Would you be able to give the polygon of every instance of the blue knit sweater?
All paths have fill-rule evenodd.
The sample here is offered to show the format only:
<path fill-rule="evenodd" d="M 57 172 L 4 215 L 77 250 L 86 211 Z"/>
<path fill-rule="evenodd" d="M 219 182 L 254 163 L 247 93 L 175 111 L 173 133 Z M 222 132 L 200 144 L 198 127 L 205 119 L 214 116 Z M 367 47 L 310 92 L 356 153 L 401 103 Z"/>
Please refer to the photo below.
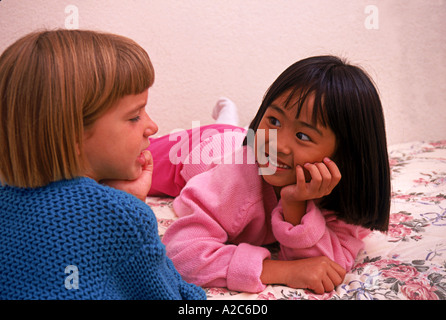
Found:
<path fill-rule="evenodd" d="M 31 189 L 6 186 L 0 187 L 0 299 L 205 299 L 206 295 L 201 288 L 183 281 L 170 260 L 166 257 L 165 248 L 158 235 L 157 221 L 150 207 L 133 196 L 121 191 L 99 184 L 88 178 L 78 178 L 71 180 L 54 182 L 44 187 Z"/>

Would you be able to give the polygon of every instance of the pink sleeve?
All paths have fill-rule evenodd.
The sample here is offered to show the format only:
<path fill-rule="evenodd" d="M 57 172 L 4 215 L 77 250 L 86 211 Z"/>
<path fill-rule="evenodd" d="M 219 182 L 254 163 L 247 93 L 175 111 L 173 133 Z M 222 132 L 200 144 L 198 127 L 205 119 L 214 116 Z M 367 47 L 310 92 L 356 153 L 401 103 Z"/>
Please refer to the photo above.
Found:
<path fill-rule="evenodd" d="M 265 248 L 244 243 L 236 245 L 226 243 L 243 229 L 247 219 L 240 216 L 240 208 L 241 188 L 231 188 L 228 182 L 230 180 L 225 173 L 214 169 L 214 175 L 204 173 L 191 179 L 174 202 L 174 211 L 181 217 L 169 227 L 163 238 L 169 258 L 171 258 L 178 271 L 186 281 L 202 286 L 226 287 L 231 290 L 250 292 L 261 292 L 265 287 L 260 280 L 263 265 L 263 260 L 270 257 L 270 252 Z M 212 183 L 216 179 L 221 183 Z M 220 180 L 223 176 L 226 180 Z"/>
<path fill-rule="evenodd" d="M 283 214 L 281 203 L 274 210 L 272 216 L 272 226 L 274 235 L 281 245 L 281 249 L 280 258 L 284 260 L 292 260 L 324 255 L 336 262 L 348 271 L 353 267 L 357 255 L 363 246 L 362 239 L 371 231 L 364 228 L 346 223 L 336 218 L 336 216 L 327 212 L 323 212 L 315 205 L 313 201 L 307 201 L 307 212 L 302 219 L 301 224 L 295 226 L 283 220 Z"/>

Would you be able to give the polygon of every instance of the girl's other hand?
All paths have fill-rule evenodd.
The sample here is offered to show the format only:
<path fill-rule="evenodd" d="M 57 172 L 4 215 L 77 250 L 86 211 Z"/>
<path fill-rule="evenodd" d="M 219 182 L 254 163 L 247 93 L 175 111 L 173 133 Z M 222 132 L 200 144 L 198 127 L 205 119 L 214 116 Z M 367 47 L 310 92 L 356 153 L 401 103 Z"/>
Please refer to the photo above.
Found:
<path fill-rule="evenodd" d="M 146 161 L 142 168 L 142 173 L 137 179 L 133 180 L 103 180 L 99 182 L 109 186 L 126 192 L 131 194 L 135 196 L 144 202 L 151 187 L 153 170 L 153 159 L 151 153 L 145 149 L 143 153 Z"/>
<path fill-rule="evenodd" d="M 345 277 L 346 271 L 339 265 L 325 256 L 321 256 L 319 257 L 315 257 L 292 261 L 295 265 L 288 269 L 288 273 L 287 286 L 294 288 L 305 288 L 313 291 L 318 294 L 322 294 L 325 292 L 330 292 L 334 290 L 336 286 L 340 285 Z"/>
<path fill-rule="evenodd" d="M 264 284 L 283 284 L 292 288 L 308 289 L 313 291 L 318 294 L 322 294 L 325 292 L 330 292 L 334 290 L 336 286 L 340 285 L 343 281 L 346 273 L 345 269 L 335 262 L 324 256 L 320 256 L 303 259 L 290 261 L 270 260 L 264 260 L 261 279 Z"/>

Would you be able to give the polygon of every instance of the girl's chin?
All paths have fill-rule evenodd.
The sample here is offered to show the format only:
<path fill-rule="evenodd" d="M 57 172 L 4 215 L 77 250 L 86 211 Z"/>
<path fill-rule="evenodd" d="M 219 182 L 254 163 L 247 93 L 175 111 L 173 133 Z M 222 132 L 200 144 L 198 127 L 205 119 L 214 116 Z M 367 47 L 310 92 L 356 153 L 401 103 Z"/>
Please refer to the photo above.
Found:
<path fill-rule="evenodd" d="M 291 184 L 295 184 L 297 182 L 294 180 L 287 179 L 284 177 L 279 177 L 272 175 L 262 175 L 263 179 L 269 184 L 275 187 L 283 187 Z"/>
<path fill-rule="evenodd" d="M 134 173 L 130 175 L 130 179 L 127 180 L 135 180 L 141 176 L 142 172 L 142 167 L 139 167 Z"/>
<path fill-rule="evenodd" d="M 127 172 L 120 175 L 122 178 L 119 180 L 135 180 L 141 176 L 142 172 L 142 166 L 138 165 L 133 168 L 133 170 Z"/>

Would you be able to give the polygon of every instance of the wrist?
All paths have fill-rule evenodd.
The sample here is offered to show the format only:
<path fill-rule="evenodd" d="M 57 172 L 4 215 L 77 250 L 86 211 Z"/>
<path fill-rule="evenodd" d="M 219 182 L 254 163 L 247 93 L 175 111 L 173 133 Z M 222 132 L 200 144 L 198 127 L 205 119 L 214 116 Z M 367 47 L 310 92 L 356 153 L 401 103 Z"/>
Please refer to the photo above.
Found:
<path fill-rule="evenodd" d="M 285 261 L 265 259 L 263 262 L 263 267 L 262 272 L 260 278 L 261 282 L 266 285 L 271 284 L 279 284 L 286 285 L 285 268 Z"/>
<path fill-rule="evenodd" d="M 296 225 L 300 224 L 302 219 L 306 212 L 306 209 L 307 201 L 283 201 L 283 199 L 282 198 L 282 203 L 283 215 L 284 221 L 285 221 L 295 226 Z"/>

